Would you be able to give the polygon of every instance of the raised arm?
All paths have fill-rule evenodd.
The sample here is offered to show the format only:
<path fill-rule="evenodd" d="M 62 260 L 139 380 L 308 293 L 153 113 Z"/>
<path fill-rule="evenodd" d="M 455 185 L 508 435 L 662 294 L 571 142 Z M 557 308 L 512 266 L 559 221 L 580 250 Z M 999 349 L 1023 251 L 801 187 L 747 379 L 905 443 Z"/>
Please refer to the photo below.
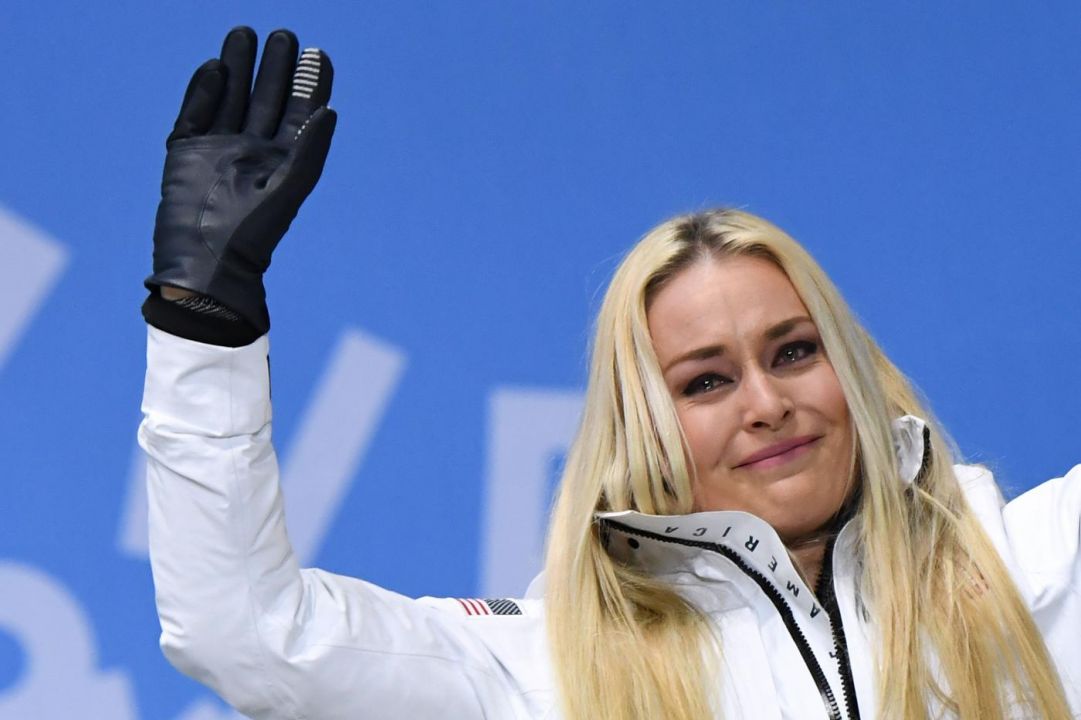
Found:
<path fill-rule="evenodd" d="M 317 49 L 300 52 L 294 35 L 280 30 L 269 36 L 253 89 L 249 91 L 257 43 L 251 29 L 237 28 L 226 37 L 221 56 L 199 67 L 189 86 L 168 149 L 154 241 L 154 269 L 144 313 L 150 325 L 140 442 L 147 453 L 151 556 L 164 652 L 174 665 L 253 718 L 534 717 L 548 700 L 532 691 L 546 686 L 540 621 L 527 613 L 500 625 L 478 625 L 452 602 L 409 599 L 358 580 L 300 568 L 288 540 L 271 433 L 267 332 L 269 325 L 262 279 L 274 249 L 322 171 L 336 117 L 327 107 L 332 73 L 327 55 Z"/>

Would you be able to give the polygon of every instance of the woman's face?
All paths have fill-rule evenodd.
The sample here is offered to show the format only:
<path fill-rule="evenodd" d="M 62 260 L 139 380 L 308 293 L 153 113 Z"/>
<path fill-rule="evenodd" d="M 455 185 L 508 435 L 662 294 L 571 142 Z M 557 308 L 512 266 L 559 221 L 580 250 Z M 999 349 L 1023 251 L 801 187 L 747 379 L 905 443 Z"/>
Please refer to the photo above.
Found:
<path fill-rule="evenodd" d="M 695 473 L 694 494 L 695 510 L 739 510 L 753 513 L 771 524 L 787 544 L 818 531 L 840 508 L 849 490 L 853 437 L 848 408 L 839 383 L 808 312 L 786 275 L 773 262 L 760 258 L 739 256 L 717 260 L 702 260 L 679 273 L 657 292 L 648 310 L 648 322 L 656 354 L 684 432 Z"/>

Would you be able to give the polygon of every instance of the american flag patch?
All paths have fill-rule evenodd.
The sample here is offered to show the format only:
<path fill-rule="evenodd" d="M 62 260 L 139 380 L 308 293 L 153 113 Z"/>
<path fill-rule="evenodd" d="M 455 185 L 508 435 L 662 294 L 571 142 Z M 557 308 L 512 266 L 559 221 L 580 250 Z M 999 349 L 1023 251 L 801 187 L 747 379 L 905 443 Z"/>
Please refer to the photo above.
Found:
<path fill-rule="evenodd" d="M 457 598 L 457 601 L 465 611 L 467 615 L 522 615 L 520 607 L 514 601 L 507 599 L 469 599 Z"/>

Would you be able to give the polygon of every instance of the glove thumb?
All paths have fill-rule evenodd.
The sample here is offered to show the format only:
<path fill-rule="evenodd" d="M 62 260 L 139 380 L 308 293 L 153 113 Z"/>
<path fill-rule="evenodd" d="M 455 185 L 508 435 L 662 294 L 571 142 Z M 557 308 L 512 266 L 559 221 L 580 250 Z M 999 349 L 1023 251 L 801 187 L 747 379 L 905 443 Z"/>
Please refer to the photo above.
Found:
<path fill-rule="evenodd" d="M 297 206 L 308 196 L 321 176 L 336 125 L 337 115 L 335 111 L 325 106 L 316 109 L 298 131 L 290 159 L 279 167 L 269 182 L 272 186 L 281 180 L 280 192 L 294 201 Z"/>

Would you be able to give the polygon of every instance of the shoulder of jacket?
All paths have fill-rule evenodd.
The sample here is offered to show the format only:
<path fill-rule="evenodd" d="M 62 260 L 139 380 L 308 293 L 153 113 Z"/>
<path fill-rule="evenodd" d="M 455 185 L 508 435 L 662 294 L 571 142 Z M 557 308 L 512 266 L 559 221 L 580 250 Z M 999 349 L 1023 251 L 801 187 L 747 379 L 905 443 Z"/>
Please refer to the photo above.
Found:
<path fill-rule="evenodd" d="M 1002 525 L 1002 511 L 1005 505 L 1005 500 L 991 470 L 984 466 L 975 464 L 955 464 L 953 468 L 955 477 L 970 508 L 985 527 Z"/>
<path fill-rule="evenodd" d="M 958 466 L 955 470 L 967 500 L 1013 577 L 1026 601 L 1033 610 L 1050 606 L 1066 591 L 1073 592 L 1071 583 L 1079 561 L 1079 544 L 1081 540 L 1081 466 L 1075 467 L 1063 477 L 1052 479 L 1035 486 L 1006 503 L 989 470 L 977 466 Z"/>
<path fill-rule="evenodd" d="M 954 474 L 962 488 L 966 491 L 970 489 L 983 488 L 989 486 L 997 487 L 992 471 L 984 465 L 976 464 L 953 464 Z"/>

